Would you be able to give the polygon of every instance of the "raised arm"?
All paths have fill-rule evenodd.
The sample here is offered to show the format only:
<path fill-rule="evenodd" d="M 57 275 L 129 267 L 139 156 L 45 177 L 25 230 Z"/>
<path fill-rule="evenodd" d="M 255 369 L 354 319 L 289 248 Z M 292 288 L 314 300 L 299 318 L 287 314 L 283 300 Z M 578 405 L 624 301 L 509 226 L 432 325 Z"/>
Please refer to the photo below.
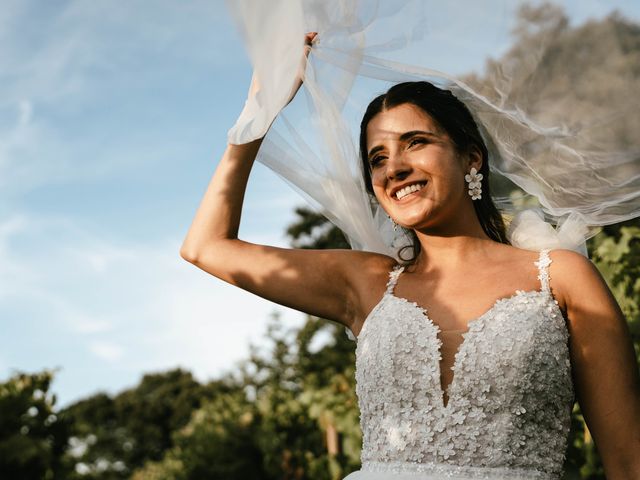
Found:
<path fill-rule="evenodd" d="M 242 208 L 247 182 L 261 142 L 257 140 L 245 145 L 228 145 L 216 169 L 181 248 L 181 257 L 203 270 L 227 282 L 272 301 L 313 315 L 338 321 L 353 329 L 353 322 L 362 316 L 364 308 L 361 299 L 368 286 L 364 283 L 375 273 L 384 269 L 379 267 L 382 261 L 389 265 L 392 259 L 379 255 L 347 250 L 321 250 L 287 249 L 255 244 L 238 239 L 238 234 Z"/>
<path fill-rule="evenodd" d="M 623 480 L 640 477 L 640 378 L 630 334 L 626 321 L 615 299 L 594 265 L 581 255 L 566 251 L 557 251 L 552 253 L 551 279 L 556 285 L 569 320 L 571 355 L 577 398 L 587 424 L 594 438 L 603 462 L 607 480 Z"/>

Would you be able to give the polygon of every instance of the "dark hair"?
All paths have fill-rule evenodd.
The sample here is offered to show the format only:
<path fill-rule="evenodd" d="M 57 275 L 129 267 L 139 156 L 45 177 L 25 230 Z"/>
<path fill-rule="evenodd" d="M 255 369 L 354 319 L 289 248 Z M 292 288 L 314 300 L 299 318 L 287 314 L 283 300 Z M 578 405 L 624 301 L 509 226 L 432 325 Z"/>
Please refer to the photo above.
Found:
<path fill-rule="evenodd" d="M 415 105 L 427 114 L 448 134 L 459 153 L 470 153 L 475 146 L 481 154 L 483 162 L 479 172 L 483 174 L 482 185 L 482 199 L 473 202 L 476 214 L 485 233 L 492 239 L 498 242 L 508 244 L 504 222 L 491 197 L 489 182 L 488 150 L 476 123 L 466 105 L 453 95 L 449 90 L 441 89 L 426 81 L 400 83 L 392 87 L 385 93 L 375 98 L 369 105 L 362 119 L 360 133 L 360 149 L 365 185 L 369 194 L 375 199 L 372 183 L 367 151 L 367 127 L 372 118 L 381 112 L 403 104 Z M 401 259 L 408 263 L 415 262 L 420 252 L 421 246 L 414 231 L 410 229 L 409 234 L 413 243 L 400 249 L 399 256 L 405 248 L 412 248 L 413 256 L 409 259 Z"/>

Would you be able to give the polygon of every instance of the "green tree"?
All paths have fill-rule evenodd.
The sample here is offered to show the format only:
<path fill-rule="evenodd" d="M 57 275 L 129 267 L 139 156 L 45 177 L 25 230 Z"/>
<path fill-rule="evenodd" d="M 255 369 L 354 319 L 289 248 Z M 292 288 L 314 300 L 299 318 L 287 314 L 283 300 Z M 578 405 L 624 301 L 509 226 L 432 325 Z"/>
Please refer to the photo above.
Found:
<path fill-rule="evenodd" d="M 256 372 L 252 377 L 259 411 L 262 419 L 259 430 L 260 445 L 265 457 L 265 464 L 270 475 L 274 478 L 325 479 L 339 478 L 358 466 L 361 436 L 358 424 L 358 413 L 355 395 L 354 364 L 354 343 L 347 339 L 344 328 L 319 318 L 309 317 L 302 328 L 291 331 L 284 330 L 275 322 L 270 326 L 269 334 L 273 347 L 268 355 L 253 355 L 248 365 Z M 322 342 L 319 347 L 313 342 L 319 338 Z"/>
<path fill-rule="evenodd" d="M 256 431 L 260 421 L 255 404 L 248 399 L 240 383 L 229 378 L 213 382 L 210 391 L 212 395 L 202 407 L 194 411 L 188 424 L 174 433 L 173 440 L 174 446 L 168 450 L 160 461 L 149 461 L 130 478 L 134 480 L 155 480 L 224 479 L 235 480 L 267 478 L 263 468 L 262 453 L 256 443 Z"/>
<path fill-rule="evenodd" d="M 208 395 L 208 387 L 200 385 L 190 373 L 177 369 L 168 372 L 145 375 L 140 384 L 113 397 L 102 393 L 80 401 L 66 408 L 63 412 L 72 424 L 72 446 L 66 461 L 73 466 L 73 478 L 94 479 L 127 479 L 131 472 L 146 461 L 160 459 L 167 450 L 173 446 L 173 433 L 187 424 L 193 411 L 199 407 Z"/>
<path fill-rule="evenodd" d="M 61 459 L 66 449 L 69 436 L 68 422 L 55 411 L 56 397 L 49 392 L 54 372 L 44 371 L 36 374 L 19 373 L 0 385 L 0 462 L 0 478 L 12 479 L 35 480 L 65 478 L 65 469 Z"/>

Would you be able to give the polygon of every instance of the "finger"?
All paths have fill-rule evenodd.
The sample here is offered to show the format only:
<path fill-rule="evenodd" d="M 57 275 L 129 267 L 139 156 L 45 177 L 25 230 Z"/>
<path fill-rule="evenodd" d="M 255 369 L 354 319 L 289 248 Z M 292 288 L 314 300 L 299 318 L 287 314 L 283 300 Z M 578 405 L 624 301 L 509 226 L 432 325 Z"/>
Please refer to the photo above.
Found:
<path fill-rule="evenodd" d="M 317 32 L 309 32 L 305 35 L 304 56 L 308 57 L 312 48 L 313 44 L 317 37 Z"/>
<path fill-rule="evenodd" d="M 305 36 L 305 45 L 307 45 L 311 46 L 312 42 L 316 39 L 317 35 L 317 32 L 308 32 Z"/>

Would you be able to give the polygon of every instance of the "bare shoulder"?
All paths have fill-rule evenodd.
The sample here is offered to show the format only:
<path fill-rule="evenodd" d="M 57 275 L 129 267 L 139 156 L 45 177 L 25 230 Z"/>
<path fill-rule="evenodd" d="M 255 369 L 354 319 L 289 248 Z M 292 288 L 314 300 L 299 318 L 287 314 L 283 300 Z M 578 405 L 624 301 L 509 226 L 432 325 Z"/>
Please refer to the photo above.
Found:
<path fill-rule="evenodd" d="M 561 310 L 566 311 L 569 305 L 583 302 L 586 295 L 606 296 L 610 294 L 607 286 L 596 267 L 589 259 L 578 253 L 571 250 L 561 249 L 554 249 L 549 251 L 549 256 L 551 263 L 548 268 L 551 289 L 554 297 L 558 302 Z M 526 277 L 530 267 L 540 258 L 540 251 L 523 249 L 508 245 L 494 245 L 494 263 L 500 271 L 524 272 L 522 277 Z M 517 273 L 504 276 L 508 278 L 517 277 Z"/>
<path fill-rule="evenodd" d="M 589 259 L 574 251 L 563 249 L 558 249 L 550 251 L 549 256 L 552 262 L 549 268 L 551 288 L 562 309 L 566 310 L 570 305 L 575 305 L 583 299 L 594 296 L 610 295 L 607 285 L 595 266 Z"/>

